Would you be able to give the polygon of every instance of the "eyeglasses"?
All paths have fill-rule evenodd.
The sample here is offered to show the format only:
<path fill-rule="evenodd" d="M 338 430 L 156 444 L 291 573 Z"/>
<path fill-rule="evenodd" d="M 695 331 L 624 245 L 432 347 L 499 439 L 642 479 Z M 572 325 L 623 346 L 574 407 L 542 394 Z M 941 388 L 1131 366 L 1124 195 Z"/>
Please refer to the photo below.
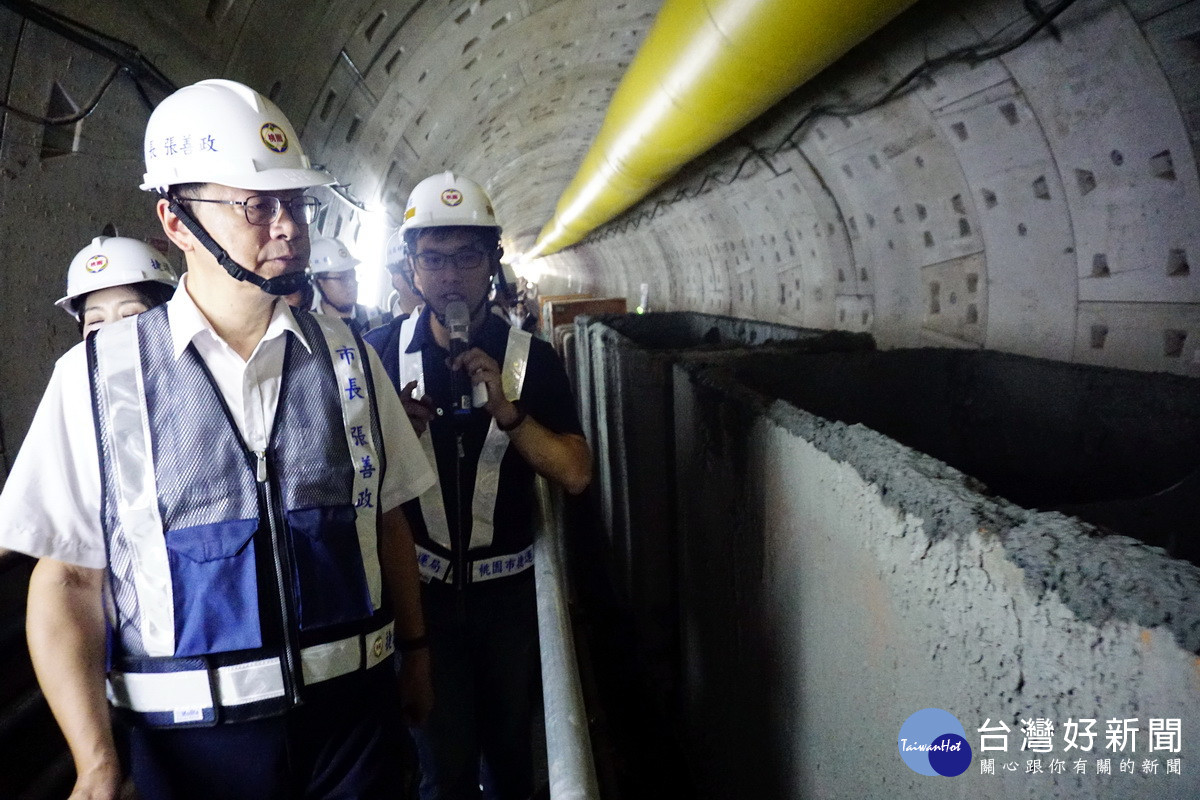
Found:
<path fill-rule="evenodd" d="M 469 271 L 481 268 L 486 262 L 487 254 L 480 250 L 474 249 L 468 249 L 451 254 L 447 254 L 429 251 L 416 254 L 415 259 L 418 267 L 427 272 L 433 272 L 442 270 L 451 266 L 460 271 Z"/>
<path fill-rule="evenodd" d="M 242 206 L 247 222 L 257 226 L 271 225 L 279 219 L 281 210 L 285 205 L 294 222 L 307 225 L 314 221 L 323 204 L 317 197 L 303 195 L 285 201 L 274 195 L 254 195 L 242 201 L 236 201 L 182 197 L 177 200 L 185 203 L 198 202 Z"/>
<path fill-rule="evenodd" d="M 316 274 L 316 279 L 320 281 L 336 281 L 346 283 L 358 283 L 357 275 L 353 272 L 347 274 L 332 273 L 328 274 Z"/>

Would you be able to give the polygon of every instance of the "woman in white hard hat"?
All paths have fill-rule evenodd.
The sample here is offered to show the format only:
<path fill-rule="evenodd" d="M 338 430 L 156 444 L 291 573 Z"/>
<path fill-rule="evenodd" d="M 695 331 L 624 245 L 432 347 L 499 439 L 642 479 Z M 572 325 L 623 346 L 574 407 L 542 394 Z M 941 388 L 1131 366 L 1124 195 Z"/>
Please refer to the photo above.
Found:
<path fill-rule="evenodd" d="M 144 312 L 167 301 L 175 291 L 177 279 L 164 255 L 145 242 L 131 238 L 99 236 L 75 255 L 68 269 L 67 294 L 54 303 L 74 317 L 83 336 L 108 323 Z"/>

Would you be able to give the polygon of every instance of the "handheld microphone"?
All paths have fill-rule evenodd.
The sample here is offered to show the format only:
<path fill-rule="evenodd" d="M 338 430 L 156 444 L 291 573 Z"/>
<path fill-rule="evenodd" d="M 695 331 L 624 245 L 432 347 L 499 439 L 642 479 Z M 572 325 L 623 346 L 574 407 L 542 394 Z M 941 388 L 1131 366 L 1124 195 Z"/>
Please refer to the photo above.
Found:
<path fill-rule="evenodd" d="M 450 354 L 452 361 L 468 349 L 470 318 L 469 310 L 465 302 L 458 300 L 447 303 L 445 314 L 446 326 L 449 330 L 450 338 Z M 463 369 L 459 368 L 453 371 L 451 377 L 451 386 L 453 394 L 453 407 L 455 415 L 466 415 L 472 412 L 472 391 L 468 377 Z"/>

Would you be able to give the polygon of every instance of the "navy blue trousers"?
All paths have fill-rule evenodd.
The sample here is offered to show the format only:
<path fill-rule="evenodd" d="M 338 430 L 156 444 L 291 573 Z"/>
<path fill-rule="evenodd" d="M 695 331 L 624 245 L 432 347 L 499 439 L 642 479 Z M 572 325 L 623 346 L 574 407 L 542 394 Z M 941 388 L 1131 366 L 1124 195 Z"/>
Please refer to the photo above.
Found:
<path fill-rule="evenodd" d="M 400 716 L 398 689 L 392 670 L 383 665 L 368 672 L 342 677 L 311 688 L 305 704 L 279 717 L 204 728 L 170 729 L 131 728 L 127 731 L 130 767 L 140 800 L 370 800 L 396 797 L 405 782 L 406 748 L 410 749 Z"/>
<path fill-rule="evenodd" d="M 482 783 L 487 800 L 523 800 L 532 796 L 533 772 L 531 716 L 539 669 L 536 609 L 532 574 L 497 581 L 495 585 L 475 585 L 463 602 L 454 586 L 425 586 L 423 602 L 431 649 L 434 707 L 427 725 L 412 730 L 421 766 L 420 800 L 461 800 L 479 798 Z"/>

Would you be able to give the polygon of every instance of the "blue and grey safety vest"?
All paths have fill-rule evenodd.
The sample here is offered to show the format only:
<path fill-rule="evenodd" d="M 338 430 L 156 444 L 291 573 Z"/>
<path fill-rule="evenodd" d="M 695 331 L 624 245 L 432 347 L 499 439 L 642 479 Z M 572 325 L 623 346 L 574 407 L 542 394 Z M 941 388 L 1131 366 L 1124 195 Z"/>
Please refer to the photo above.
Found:
<path fill-rule="evenodd" d="M 533 565 L 533 553 L 531 544 L 516 552 L 498 552 L 493 543 L 494 519 L 502 462 L 510 442 L 508 435 L 491 420 L 477 464 L 471 506 L 470 536 L 466 553 L 454 554 L 446 508 L 440 484 L 435 484 L 419 497 L 420 509 L 429 538 L 418 537 L 416 544 L 418 565 L 423 581 L 461 582 L 454 570 L 466 575 L 466 582 L 475 583 L 507 577 L 523 572 Z M 528 365 L 531 334 L 516 328 L 509 328 L 505 352 L 500 368 L 503 391 L 510 401 L 519 400 L 523 389 Z M 423 355 L 420 351 L 408 353 L 422 309 L 420 307 L 401 323 L 398 341 L 398 386 L 402 387 L 415 380 L 417 385 L 413 395 L 417 400 L 425 395 Z M 431 434 L 419 437 L 430 463 L 436 463 Z"/>
<path fill-rule="evenodd" d="M 300 700 L 307 686 L 383 663 L 392 652 L 392 621 L 384 606 L 376 537 L 378 491 L 385 464 L 369 366 L 360 343 L 340 320 L 296 312 L 295 317 L 313 351 L 288 333 L 278 405 L 269 445 L 257 453 L 245 445 L 211 376 L 193 344 L 175 359 L 165 305 L 133 318 L 104 327 L 89 339 L 87 350 L 101 461 L 102 521 L 109 555 L 110 619 L 113 630 L 113 667 L 109 675 L 110 700 L 151 725 L 200 725 L 279 714 Z"/>

